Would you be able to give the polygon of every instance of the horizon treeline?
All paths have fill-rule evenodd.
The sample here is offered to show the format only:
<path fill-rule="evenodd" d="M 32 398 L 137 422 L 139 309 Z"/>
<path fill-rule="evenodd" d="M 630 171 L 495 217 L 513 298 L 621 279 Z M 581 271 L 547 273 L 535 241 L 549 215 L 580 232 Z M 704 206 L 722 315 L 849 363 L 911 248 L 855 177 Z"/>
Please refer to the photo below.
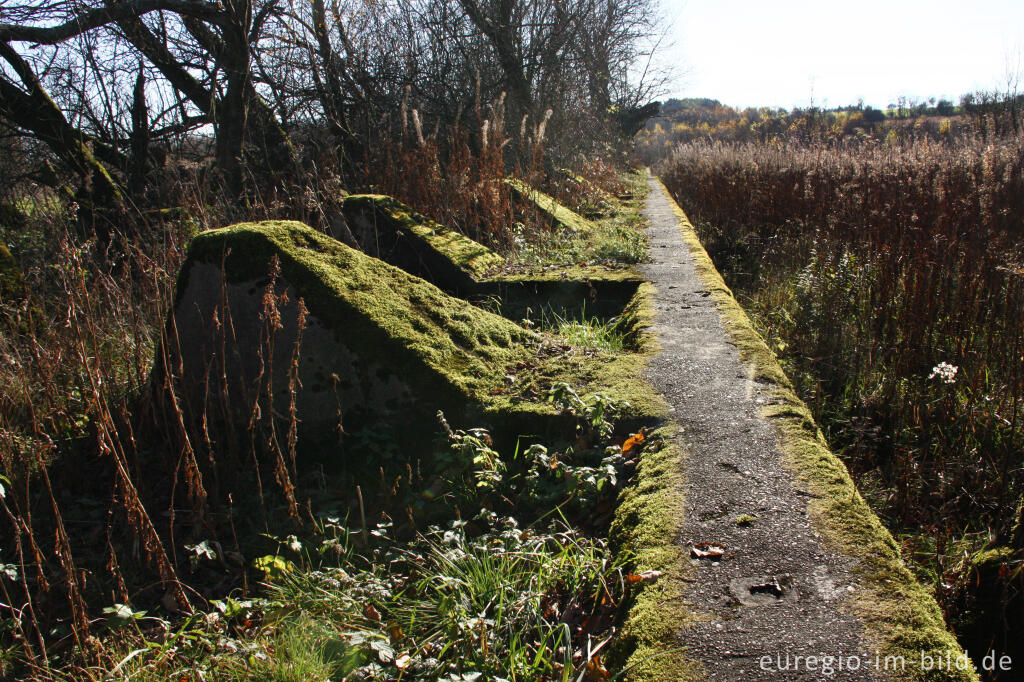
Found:
<path fill-rule="evenodd" d="M 767 107 L 732 107 L 710 98 L 673 98 L 663 102 L 657 115 L 647 120 L 636 139 L 636 153 L 645 163 L 655 163 L 669 156 L 677 145 L 703 140 L 726 143 L 777 143 L 834 144 L 871 140 L 899 143 L 925 138 L 950 141 L 959 136 L 976 133 L 984 142 L 1016 135 L 1024 130 L 1024 96 L 1013 87 L 1003 91 L 980 91 L 963 94 L 955 105 L 952 100 L 931 98 L 924 100 L 902 97 L 883 110 L 862 103 L 832 108 L 798 107 L 791 109 Z"/>

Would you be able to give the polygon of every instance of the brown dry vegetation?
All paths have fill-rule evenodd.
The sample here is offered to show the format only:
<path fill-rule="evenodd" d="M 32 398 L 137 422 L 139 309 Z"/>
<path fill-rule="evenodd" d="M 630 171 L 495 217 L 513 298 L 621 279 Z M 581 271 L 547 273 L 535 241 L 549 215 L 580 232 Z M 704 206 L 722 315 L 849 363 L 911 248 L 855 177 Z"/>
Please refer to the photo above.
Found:
<path fill-rule="evenodd" d="M 948 609 L 947 615 L 973 654 L 992 645 L 1012 648 L 1016 630 L 1019 586 L 1010 576 L 999 596 L 1008 627 L 977 625 L 1000 612 L 969 597 L 980 578 L 969 557 L 981 547 L 1010 543 L 1024 486 L 1024 243 L 1024 141 L 1016 135 L 996 138 L 970 133 L 936 139 L 931 135 L 883 141 L 860 135 L 741 143 L 697 141 L 677 146 L 658 168 L 659 175 L 693 219 L 709 252 L 771 343 L 836 450 L 841 453 L 875 509 L 905 544 L 905 552 Z M 1018 576 L 1022 549 L 1016 544 L 1000 575 Z"/>
<path fill-rule="evenodd" d="M 211 609 L 208 600 L 230 593 L 252 596 L 252 566 L 232 565 L 233 558 L 275 552 L 275 541 L 252 539 L 260 533 L 314 533 L 323 523 L 312 511 L 333 494 L 352 503 L 351 491 L 325 485 L 322 472 L 295 470 L 295 416 L 274 415 L 266 406 L 250 425 L 248 442 L 228 444 L 239 472 L 234 498 L 226 498 L 211 473 L 228 454 L 223 445 L 213 449 L 203 426 L 185 428 L 186 414 L 206 411 L 174 403 L 156 420 L 147 397 L 151 368 L 174 292 L 175 277 L 193 233 L 228 222 L 228 216 L 215 206 L 155 213 L 133 229 L 134 238 L 85 236 L 66 203 L 38 190 L 8 206 L 16 217 L 3 234 L 18 256 L 17 275 L 5 278 L 0 337 L 0 481 L 5 541 L 0 556 L 5 633 L 0 672 L 43 679 L 103 675 L 128 652 L 110 637 L 104 607 L 127 605 L 154 613 L 182 615 Z M 364 188 L 385 189 L 514 257 L 515 230 L 545 235 L 551 228 L 531 206 L 514 200 L 508 189 L 500 134 L 487 141 L 454 127 L 445 143 L 403 138 L 396 125 L 395 136 L 375 152 L 389 163 L 368 165 L 380 174 L 367 176 Z M 383 465 L 364 482 L 366 515 L 376 520 L 385 509 L 393 514 L 431 484 L 418 469 L 388 480 L 400 466 L 386 436 L 360 432 L 345 441 L 349 451 L 370 453 Z M 246 217 L 257 219 L 296 215 L 328 229 L 338 209 L 339 191 L 329 180 L 294 198 L 250 206 Z M 560 174 L 547 188 L 571 205 L 585 205 L 602 186 L 566 183 Z M 623 191 L 619 175 L 597 160 L 578 169 L 610 191 Z M 186 667 L 210 652 L 183 651 L 176 656 L 156 659 L 163 674 Z M 602 567 L 603 545 L 567 533 L 575 552 Z M 270 278 L 263 317 L 270 347 L 280 299 Z M 394 544 L 428 521 L 410 511 Z M 538 167 L 521 171 L 541 182 L 543 147 L 537 146 Z M 544 588 L 545 600 L 565 599 L 558 584 Z M 196 547 L 215 547 L 220 567 L 205 558 Z M 182 184 L 174 191 L 202 195 L 202 186 Z M 613 621 L 610 613 L 595 621 L 605 631 Z M 132 645 L 152 646 L 151 632 Z M 580 648 L 592 631 L 580 629 Z M 549 606 L 550 614 L 563 615 L 563 607 Z M 212 398 L 231 400 L 213 388 Z M 214 638 L 216 627 L 199 634 Z M 400 594 L 391 608 L 403 608 Z"/>

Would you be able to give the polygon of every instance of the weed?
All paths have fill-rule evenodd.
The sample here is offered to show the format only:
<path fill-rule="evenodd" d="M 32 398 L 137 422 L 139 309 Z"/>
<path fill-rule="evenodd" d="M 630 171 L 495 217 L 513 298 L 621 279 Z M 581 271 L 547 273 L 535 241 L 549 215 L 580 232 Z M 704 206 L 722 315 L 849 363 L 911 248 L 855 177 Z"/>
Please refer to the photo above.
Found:
<path fill-rule="evenodd" d="M 549 330 L 563 338 L 575 347 L 611 352 L 618 352 L 624 350 L 625 338 L 618 327 L 618 321 L 615 317 L 609 320 L 587 316 L 585 304 L 576 315 L 567 312 L 562 314 L 552 310 L 541 310 L 539 324 L 540 330 Z"/>

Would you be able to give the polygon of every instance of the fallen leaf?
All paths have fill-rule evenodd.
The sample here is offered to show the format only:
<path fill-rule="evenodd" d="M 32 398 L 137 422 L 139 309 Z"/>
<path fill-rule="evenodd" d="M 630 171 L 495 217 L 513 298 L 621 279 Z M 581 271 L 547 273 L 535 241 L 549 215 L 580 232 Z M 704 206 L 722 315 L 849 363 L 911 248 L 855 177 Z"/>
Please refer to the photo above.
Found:
<path fill-rule="evenodd" d="M 691 546 L 691 554 L 694 558 L 701 559 L 719 559 L 725 554 L 725 547 L 717 543 L 702 542 Z"/>
<path fill-rule="evenodd" d="M 603 665 L 600 660 L 600 658 L 595 656 L 594 658 L 587 662 L 586 680 L 593 681 L 608 680 L 611 676 L 608 670 Z"/>
<path fill-rule="evenodd" d="M 642 430 L 626 439 L 622 447 L 622 453 L 624 457 L 628 457 L 635 449 L 639 449 L 645 441 L 645 436 Z"/>
<path fill-rule="evenodd" d="M 403 654 L 396 658 L 394 662 L 397 668 L 404 670 L 409 664 L 412 658 L 407 654 Z"/>
<path fill-rule="evenodd" d="M 363 614 L 366 618 L 370 620 L 379 622 L 381 619 L 381 615 L 375 608 L 372 604 L 367 604 L 363 610 Z"/>
<path fill-rule="evenodd" d="M 653 582 L 663 575 L 664 571 L 652 570 L 647 570 L 634 574 L 632 573 L 627 576 L 627 582 L 633 583 L 636 582 L 644 582 L 646 583 Z"/>

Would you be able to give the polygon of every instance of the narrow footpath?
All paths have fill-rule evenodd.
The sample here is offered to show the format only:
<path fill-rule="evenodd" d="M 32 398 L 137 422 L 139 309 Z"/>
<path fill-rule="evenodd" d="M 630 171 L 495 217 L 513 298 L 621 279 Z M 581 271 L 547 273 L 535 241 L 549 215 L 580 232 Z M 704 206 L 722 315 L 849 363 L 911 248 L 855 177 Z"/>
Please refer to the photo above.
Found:
<path fill-rule="evenodd" d="M 651 223 L 649 231 L 652 262 L 641 269 L 656 288 L 654 332 L 662 350 L 647 368 L 647 378 L 665 398 L 680 429 L 675 437 L 686 454 L 686 518 L 679 542 L 695 566 L 686 601 L 699 620 L 679 634 L 688 657 L 700 662 L 709 680 L 871 680 L 884 678 L 873 648 L 864 640 L 862 622 L 843 609 L 843 603 L 861 589 L 850 570 L 856 561 L 825 546 L 808 515 L 809 494 L 784 464 L 774 427 L 758 414 L 771 397 L 743 361 L 726 331 L 713 298 L 698 275 L 689 248 L 681 236 L 679 220 L 662 185 L 652 177 L 645 212 Z"/>

